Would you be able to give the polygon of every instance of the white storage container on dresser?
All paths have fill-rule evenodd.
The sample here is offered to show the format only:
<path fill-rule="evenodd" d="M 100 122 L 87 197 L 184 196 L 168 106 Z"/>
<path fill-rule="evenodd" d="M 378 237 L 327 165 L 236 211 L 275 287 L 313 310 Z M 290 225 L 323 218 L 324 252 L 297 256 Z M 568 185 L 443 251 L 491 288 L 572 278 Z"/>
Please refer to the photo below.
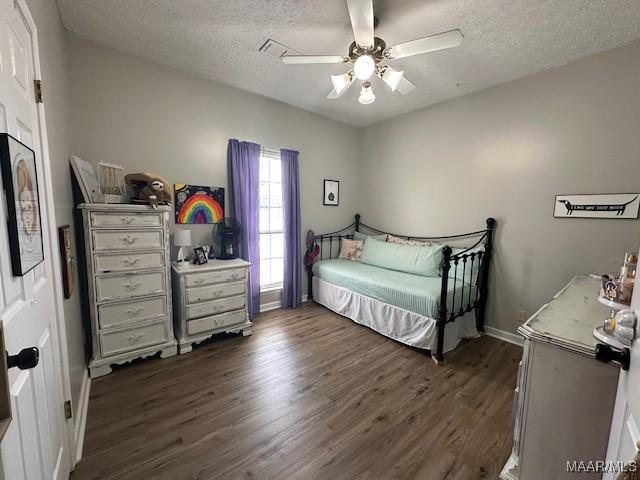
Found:
<path fill-rule="evenodd" d="M 119 204 L 81 204 L 85 244 L 92 336 L 93 355 L 89 367 L 92 379 L 110 373 L 112 364 L 119 364 L 160 352 L 163 358 L 177 354 L 177 343 L 173 334 L 170 274 L 169 235 L 170 207 L 162 206 L 155 209 L 145 205 Z"/>
<path fill-rule="evenodd" d="M 601 478 L 601 474 L 577 471 L 581 462 L 587 463 L 605 460 L 620 367 L 599 362 L 594 358 L 597 341 L 593 336 L 594 327 L 602 325 L 610 311 L 598 301 L 600 279 L 593 276 L 578 276 L 517 330 L 525 339 L 523 357 L 519 370 L 514 409 L 514 441 L 512 453 L 500 476 L 503 480 L 536 480 Z"/>
<path fill-rule="evenodd" d="M 190 264 L 186 262 L 174 263 L 172 270 L 176 337 L 178 339 L 180 354 L 190 352 L 193 344 L 198 343 L 217 333 L 225 332 L 230 333 L 241 332 L 245 336 L 250 335 L 252 323 L 249 321 L 247 307 L 247 288 L 249 263 L 241 259 L 231 260 L 210 260 L 207 264 L 201 265 Z"/>

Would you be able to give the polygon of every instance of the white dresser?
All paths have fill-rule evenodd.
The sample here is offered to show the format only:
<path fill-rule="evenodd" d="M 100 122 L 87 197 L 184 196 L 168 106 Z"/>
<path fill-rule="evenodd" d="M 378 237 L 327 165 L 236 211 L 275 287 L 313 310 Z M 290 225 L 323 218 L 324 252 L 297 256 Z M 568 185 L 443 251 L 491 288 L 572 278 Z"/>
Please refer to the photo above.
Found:
<path fill-rule="evenodd" d="M 247 288 L 249 263 L 241 259 L 232 260 L 211 260 L 205 265 L 196 265 L 183 262 L 181 265 L 174 263 L 172 269 L 176 336 L 181 354 L 192 351 L 192 345 L 201 342 L 214 334 L 223 332 L 232 333 L 240 332 L 245 336 L 250 335 L 252 323 L 249 321 L 247 307 Z"/>
<path fill-rule="evenodd" d="M 110 373 L 112 364 L 126 363 L 136 358 L 150 356 L 160 351 L 163 358 L 177 354 L 177 343 L 173 334 L 170 273 L 169 234 L 170 207 L 159 207 L 155 210 L 150 207 L 128 204 L 81 204 L 78 208 L 82 210 L 92 335 L 92 358 L 89 365 L 90 376 L 94 378 Z"/>
<path fill-rule="evenodd" d="M 600 278 L 579 275 L 517 330 L 525 339 L 522 362 L 519 367 L 515 401 L 514 443 L 512 453 L 499 478 L 506 480 L 578 479 L 601 478 L 602 474 L 570 471 L 576 465 L 567 462 L 584 462 L 605 460 L 620 367 L 599 362 L 595 358 L 595 347 L 598 342 L 592 335 L 594 327 L 601 326 L 610 311 L 598 302 Z"/>

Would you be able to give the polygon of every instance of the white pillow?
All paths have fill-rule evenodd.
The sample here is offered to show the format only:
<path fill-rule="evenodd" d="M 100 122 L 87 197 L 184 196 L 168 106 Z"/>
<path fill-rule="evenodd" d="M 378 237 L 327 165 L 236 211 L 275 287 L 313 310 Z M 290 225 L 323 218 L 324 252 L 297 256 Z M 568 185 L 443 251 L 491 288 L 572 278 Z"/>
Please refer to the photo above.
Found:
<path fill-rule="evenodd" d="M 361 256 L 364 242 L 362 241 L 346 239 L 343 239 L 341 248 L 340 253 L 338 259 L 344 259 L 354 261 L 360 261 Z"/>

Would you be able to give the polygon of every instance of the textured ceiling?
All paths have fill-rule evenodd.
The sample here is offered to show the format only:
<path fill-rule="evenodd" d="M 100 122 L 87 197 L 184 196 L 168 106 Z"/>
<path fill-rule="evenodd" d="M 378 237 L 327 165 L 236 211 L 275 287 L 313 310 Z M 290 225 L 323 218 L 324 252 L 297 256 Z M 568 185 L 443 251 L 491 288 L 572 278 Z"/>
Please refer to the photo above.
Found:
<path fill-rule="evenodd" d="M 329 75 L 346 71 L 346 65 L 284 66 L 276 57 L 259 53 L 258 49 L 268 37 L 304 54 L 345 54 L 353 38 L 345 0 L 57 0 L 64 25 L 69 30 L 97 42 L 205 76 L 223 83 L 263 95 L 355 125 L 362 126 L 406 112 L 559 65 L 640 39 L 640 0 L 374 0 L 374 11 L 380 22 L 375 33 L 389 45 L 456 28 L 466 36 L 462 46 L 450 50 L 389 62 L 394 68 L 402 70 L 417 87 L 410 95 L 391 94 L 378 78 L 373 82 L 377 100 L 371 106 L 357 103 L 358 86 L 353 86 L 340 100 L 325 99 L 332 87 Z"/>

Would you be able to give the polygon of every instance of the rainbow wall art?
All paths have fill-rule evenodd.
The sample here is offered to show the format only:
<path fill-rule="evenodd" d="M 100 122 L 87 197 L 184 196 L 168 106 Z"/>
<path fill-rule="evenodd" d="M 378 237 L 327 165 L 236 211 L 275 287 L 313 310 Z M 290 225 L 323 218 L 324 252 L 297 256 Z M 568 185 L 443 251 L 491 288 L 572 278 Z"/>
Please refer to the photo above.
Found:
<path fill-rule="evenodd" d="M 200 186 L 181 184 L 174 184 L 175 198 L 175 220 L 176 224 L 214 224 L 224 219 L 224 188 Z"/>

